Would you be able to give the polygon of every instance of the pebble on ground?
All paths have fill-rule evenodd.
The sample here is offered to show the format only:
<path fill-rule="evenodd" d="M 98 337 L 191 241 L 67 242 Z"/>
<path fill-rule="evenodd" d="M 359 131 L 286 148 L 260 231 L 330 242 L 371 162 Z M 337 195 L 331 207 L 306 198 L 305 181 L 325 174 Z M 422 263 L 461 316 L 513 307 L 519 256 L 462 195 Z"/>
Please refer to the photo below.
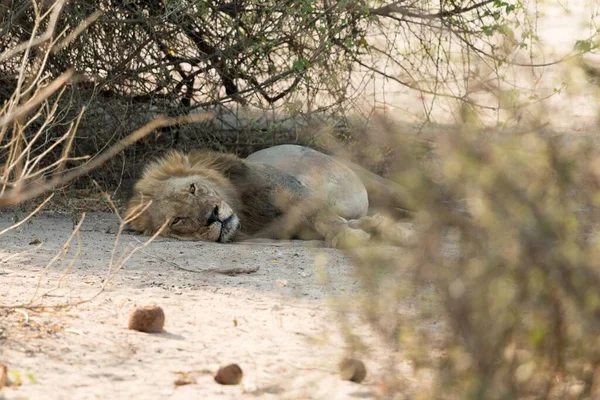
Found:
<path fill-rule="evenodd" d="M 240 383 L 242 379 L 243 375 L 242 369 L 236 364 L 230 364 L 220 368 L 214 378 L 217 383 L 224 385 L 236 385 Z"/>
<path fill-rule="evenodd" d="M 364 364 L 361 360 L 349 358 L 341 361 L 339 365 L 340 374 L 342 379 L 358 383 L 361 383 L 365 378 L 367 374 L 366 368 Z"/>

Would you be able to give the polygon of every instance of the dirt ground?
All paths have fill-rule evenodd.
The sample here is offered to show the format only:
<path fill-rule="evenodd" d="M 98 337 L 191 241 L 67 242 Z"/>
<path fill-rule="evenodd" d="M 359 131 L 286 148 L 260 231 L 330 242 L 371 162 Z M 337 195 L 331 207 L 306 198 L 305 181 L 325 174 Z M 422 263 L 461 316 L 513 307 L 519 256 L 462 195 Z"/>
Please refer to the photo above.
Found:
<path fill-rule="evenodd" d="M 349 353 L 338 327 L 332 299 L 351 301 L 358 287 L 349 258 L 341 251 L 323 248 L 320 242 L 218 244 L 158 239 L 136 253 L 123 265 L 117 260 L 110 266 L 119 220 L 108 212 L 87 214 L 77 236 L 65 247 L 77 220 L 61 214 L 37 216 L 0 237 L 0 306 L 73 304 L 85 300 L 81 304 L 60 309 L 0 308 L 0 361 L 9 367 L 9 378 L 22 384 L 0 389 L 0 399 L 107 399 L 252 398 L 329 399 L 376 398 L 383 394 L 381 384 L 388 352 L 359 354 L 368 368 L 368 377 L 362 384 L 342 381 L 337 372 L 337 363 Z M 166 313 L 165 332 L 157 334 L 147 334 L 127 329 L 128 315 L 134 307 L 153 303 L 160 305 Z M 238 363 L 245 373 L 241 386 L 221 386 L 214 381 L 212 375 L 221 364 Z M 116 255 L 139 246 L 146 238 L 125 233 L 119 242 Z M 0 231 L 12 225 L 15 219 L 13 212 L 0 214 Z M 367 341 L 375 337 L 365 328 L 359 330 Z M 401 256 L 402 249 L 389 247 L 392 257 Z M 401 367 L 411 377 L 412 367 L 406 362 Z"/>

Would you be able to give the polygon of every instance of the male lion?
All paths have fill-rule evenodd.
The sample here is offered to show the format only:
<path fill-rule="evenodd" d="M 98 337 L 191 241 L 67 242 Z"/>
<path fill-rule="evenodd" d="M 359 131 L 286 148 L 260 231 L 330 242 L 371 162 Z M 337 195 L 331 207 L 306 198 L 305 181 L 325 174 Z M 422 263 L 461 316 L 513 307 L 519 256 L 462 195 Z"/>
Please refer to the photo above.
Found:
<path fill-rule="evenodd" d="M 224 243 L 251 238 L 290 239 L 324 239 L 330 247 L 344 247 L 360 245 L 379 232 L 384 220 L 381 216 L 367 217 L 369 206 L 387 204 L 398 207 L 405 197 L 401 187 L 354 164 L 299 145 L 280 145 L 256 152 L 245 159 L 232 155 L 208 151 L 199 151 L 188 154 L 172 151 L 160 159 L 149 164 L 134 188 L 134 194 L 128 205 L 127 216 L 140 215 L 131 222 L 132 229 L 150 236 L 162 228 L 161 235 L 184 240 L 200 240 Z M 144 206 L 148 207 L 140 213 Z"/>

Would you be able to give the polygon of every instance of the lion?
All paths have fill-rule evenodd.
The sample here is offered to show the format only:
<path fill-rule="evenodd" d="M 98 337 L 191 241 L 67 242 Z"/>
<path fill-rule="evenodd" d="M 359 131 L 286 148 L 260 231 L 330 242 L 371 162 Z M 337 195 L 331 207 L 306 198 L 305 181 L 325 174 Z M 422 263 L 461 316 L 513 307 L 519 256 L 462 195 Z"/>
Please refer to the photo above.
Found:
<path fill-rule="evenodd" d="M 324 240 L 327 246 L 342 248 L 363 245 L 381 230 L 382 226 L 389 226 L 389 218 L 379 214 L 368 216 L 369 209 L 375 206 L 392 206 L 399 210 L 406 210 L 405 203 L 407 196 L 402 187 L 355 164 L 300 145 L 279 145 L 256 152 L 244 159 L 231 154 L 202 150 L 187 153 L 172 151 L 147 165 L 141 177 L 134 186 L 134 194 L 128 203 L 126 215 L 131 219 L 130 228 L 146 235 L 153 235 L 160 231 L 161 236 L 185 240 L 195 240 L 224 243 L 256 238 L 277 239 Z"/>

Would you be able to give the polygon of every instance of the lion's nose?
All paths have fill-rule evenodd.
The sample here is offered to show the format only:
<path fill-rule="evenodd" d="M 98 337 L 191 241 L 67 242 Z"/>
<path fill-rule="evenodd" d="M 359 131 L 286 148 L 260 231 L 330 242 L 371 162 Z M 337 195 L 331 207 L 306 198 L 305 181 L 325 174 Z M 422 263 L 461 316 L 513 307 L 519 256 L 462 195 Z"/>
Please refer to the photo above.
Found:
<path fill-rule="evenodd" d="M 212 212 L 207 221 L 207 226 L 212 224 L 215 222 L 221 222 L 219 218 L 219 209 L 218 205 L 213 208 Z"/>

